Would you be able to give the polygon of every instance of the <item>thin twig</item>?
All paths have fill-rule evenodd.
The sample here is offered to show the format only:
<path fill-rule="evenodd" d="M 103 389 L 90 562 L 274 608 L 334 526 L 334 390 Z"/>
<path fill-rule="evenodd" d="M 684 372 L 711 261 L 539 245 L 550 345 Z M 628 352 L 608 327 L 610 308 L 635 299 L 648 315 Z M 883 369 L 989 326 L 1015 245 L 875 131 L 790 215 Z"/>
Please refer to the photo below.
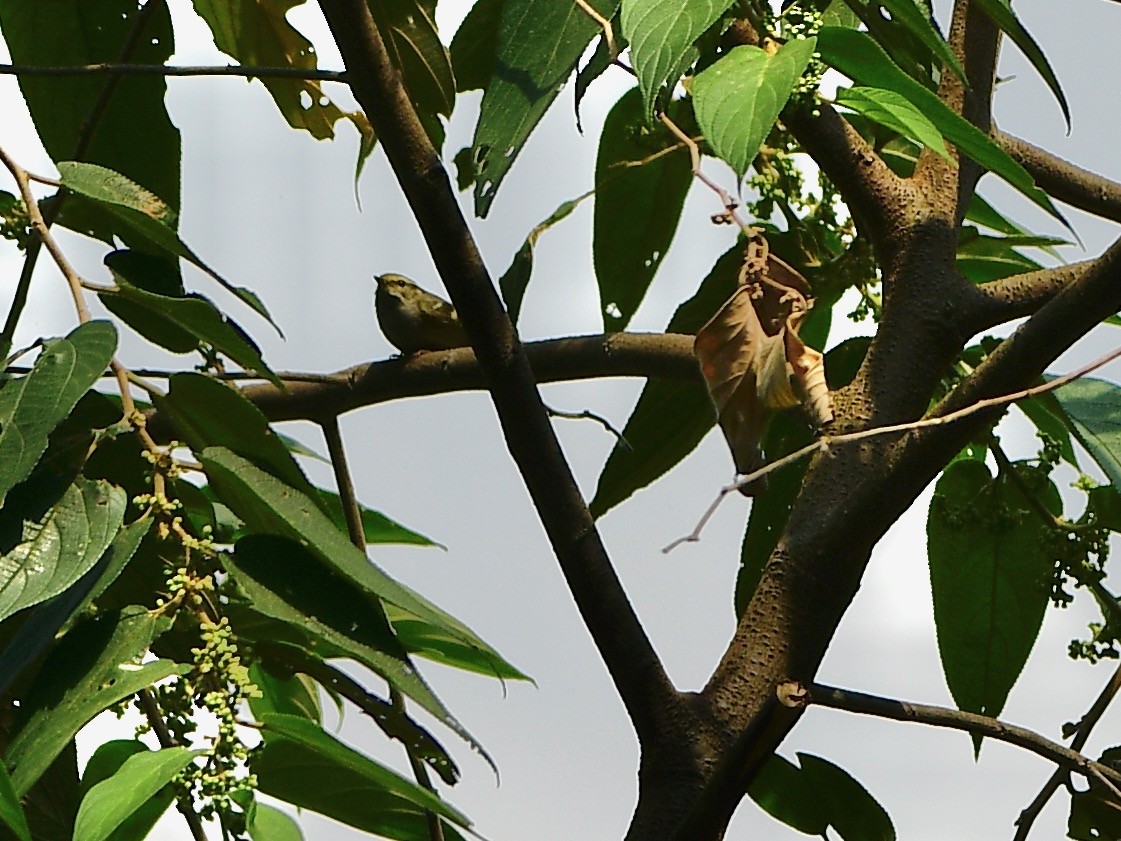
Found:
<path fill-rule="evenodd" d="M 1090 708 L 1078 723 L 1076 735 L 1071 743 L 1071 749 L 1080 752 L 1086 743 L 1092 730 L 1121 688 L 1121 664 L 1114 671 L 1109 680 Z M 1067 772 L 1059 767 L 1046 782 L 1032 801 L 1021 813 L 1016 821 L 1016 832 L 1012 841 L 1025 841 L 1035 821 L 1042 810 L 1067 777 Z"/>
<path fill-rule="evenodd" d="M 1029 729 L 980 714 L 938 706 L 911 703 L 847 690 L 815 683 L 808 695 L 804 696 L 805 702 L 825 707 L 901 721 L 915 722 L 933 726 L 959 730 L 1005 742 L 1025 749 L 1085 777 L 1101 780 L 1114 792 L 1121 781 L 1121 772 L 1090 759 L 1073 749 L 1052 741 Z"/>
<path fill-rule="evenodd" d="M 351 542 L 365 553 L 366 543 L 360 508 L 351 476 L 337 416 L 320 421 L 334 473 L 341 503 Z M 405 744 L 406 753 L 417 784 L 436 794 L 435 789 L 428 775 L 426 766 L 409 745 Z M 426 809 L 425 814 L 430 841 L 444 841 L 443 829 L 438 816 Z M 403 715 L 407 715 L 404 698 L 395 688 L 390 686 L 391 704 Z"/>
<path fill-rule="evenodd" d="M 552 417 L 575 420 L 591 420 L 599 424 L 616 438 L 620 446 L 629 452 L 633 452 L 633 448 L 620 431 L 613 426 L 607 419 L 586 409 L 580 412 L 567 412 L 556 409 L 546 404 L 545 408 L 548 414 Z"/>
<path fill-rule="evenodd" d="M 929 427 L 943 426 L 984 410 L 1006 405 L 1060 388 L 1121 357 L 1121 346 L 1079 369 L 1036 386 L 1009 394 L 981 400 L 952 412 L 911 422 L 881 426 L 844 434 L 823 436 L 810 444 L 737 479 L 734 483 L 722 489 L 691 533 L 668 544 L 662 551 L 667 553 L 684 543 L 698 542 L 702 530 L 726 495 L 752 483 L 766 475 L 812 454 L 826 452 L 835 445 L 888 434 L 909 432 Z"/>
<path fill-rule="evenodd" d="M 572 0 L 584 13 L 601 27 L 609 50 L 611 59 L 614 60 L 620 53 L 614 34 L 612 22 L 600 13 L 585 0 Z"/>
<path fill-rule="evenodd" d="M 177 747 L 177 742 L 168 729 L 153 695 L 149 689 L 142 689 L 137 695 L 140 705 L 149 724 L 156 736 L 161 748 Z M 200 818 L 193 808 L 188 795 L 180 793 L 176 795 L 176 805 L 188 826 L 195 841 L 207 841 L 207 837 Z"/>
<path fill-rule="evenodd" d="M 281 78 L 347 83 L 345 72 L 338 71 L 277 66 L 183 66 L 118 63 L 98 63 L 83 65 L 57 66 L 36 66 L 0 64 L 0 75 L 48 77 L 93 76 L 110 74 L 128 76 L 201 77 Z"/>
<path fill-rule="evenodd" d="M 83 280 L 70 263 L 50 233 L 48 224 L 41 213 L 36 199 L 31 190 L 27 171 L 18 165 L 7 153 L 4 149 L 0 147 L 0 160 L 12 175 L 17 184 L 29 216 L 31 227 L 39 241 L 46 247 L 68 283 L 79 320 L 84 323 L 90 320 L 91 316 L 85 304 L 82 290 Z"/>

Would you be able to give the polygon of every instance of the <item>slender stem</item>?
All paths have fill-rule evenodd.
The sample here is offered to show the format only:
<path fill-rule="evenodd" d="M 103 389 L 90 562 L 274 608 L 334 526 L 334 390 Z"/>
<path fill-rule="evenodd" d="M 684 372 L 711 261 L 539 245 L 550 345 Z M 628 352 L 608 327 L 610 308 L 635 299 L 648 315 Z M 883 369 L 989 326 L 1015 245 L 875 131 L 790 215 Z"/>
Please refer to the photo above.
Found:
<path fill-rule="evenodd" d="M 828 451 L 832 446 L 879 436 L 947 425 L 981 411 L 1006 405 L 1060 388 L 1088 374 L 1121 356 L 1121 346 L 1074 371 L 1041 384 L 1009 394 L 979 400 L 955 411 L 910 422 L 881 426 L 833 436 L 824 436 L 810 444 L 745 475 L 738 477 L 732 485 L 722 488 L 717 498 L 691 533 L 674 541 L 661 550 L 667 553 L 682 544 L 699 541 L 701 532 L 722 499 L 730 492 L 746 486 L 766 475 L 812 454 Z"/>
<path fill-rule="evenodd" d="M 1114 671 L 1106 685 L 1077 726 L 1077 732 L 1071 744 L 1071 749 L 1080 752 L 1088 739 L 1092 730 L 1121 688 L 1121 664 Z M 1046 782 L 1033 800 L 1021 813 L 1016 822 L 1016 832 L 1012 841 L 1026 841 L 1032 827 L 1039 814 L 1053 795 L 1063 783 L 1068 773 L 1062 768 L 1058 768 Z"/>
<path fill-rule="evenodd" d="M 168 729 L 154 697 L 149 689 L 144 689 L 136 694 L 146 718 L 162 748 L 176 747 L 177 742 Z M 194 810 L 188 796 L 183 794 L 178 794 L 176 798 L 176 805 L 188 826 L 194 841 L 208 841 L 200 816 Z"/>
<path fill-rule="evenodd" d="M 918 704 L 861 693 L 815 683 L 805 701 L 816 705 L 900 721 L 908 721 L 969 732 L 1021 747 L 1087 778 L 1103 780 L 1111 787 L 1121 783 L 1121 772 L 1090 759 L 1073 749 L 1047 739 L 1034 731 L 987 716 L 965 711 L 929 705 Z"/>
<path fill-rule="evenodd" d="M 366 543 L 360 508 L 355 491 L 337 418 L 331 417 L 320 421 L 334 472 L 341 503 L 351 542 L 365 552 Z M 419 785 L 435 793 L 435 789 L 428 775 L 426 765 L 406 743 L 405 748 L 412 771 Z M 439 818 L 436 814 L 426 810 L 425 814 L 430 841 L 444 841 L 444 834 Z M 405 700 L 398 691 L 391 687 L 390 696 L 393 707 L 406 715 Z"/>
<path fill-rule="evenodd" d="M 337 71 L 277 66 L 183 66 L 116 63 L 96 63 L 98 64 L 55 66 L 36 66 L 0 64 L 0 75 L 9 75 L 39 77 L 60 77 L 105 75 L 126 76 L 151 75 L 169 77 L 224 77 L 259 78 L 290 78 L 307 80 L 347 83 L 345 72 Z"/>

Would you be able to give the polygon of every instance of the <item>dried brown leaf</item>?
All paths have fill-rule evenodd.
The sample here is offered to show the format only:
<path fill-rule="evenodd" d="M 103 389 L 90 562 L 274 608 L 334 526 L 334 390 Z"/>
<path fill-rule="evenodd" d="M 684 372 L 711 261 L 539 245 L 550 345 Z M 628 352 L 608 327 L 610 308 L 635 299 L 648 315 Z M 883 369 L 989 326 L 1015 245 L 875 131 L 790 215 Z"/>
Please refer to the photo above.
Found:
<path fill-rule="evenodd" d="M 803 405 L 817 426 L 833 420 L 822 355 L 804 344 L 797 334 L 809 306 L 804 295 L 810 291 L 807 282 L 795 270 L 771 254 L 756 262 L 754 253 L 750 251 L 739 288 L 697 335 L 693 346 L 739 475 L 750 473 L 765 464 L 759 444 L 771 412 Z M 753 495 L 766 489 L 765 479 L 741 489 L 745 495 Z M 765 269 L 752 268 L 761 264 Z"/>

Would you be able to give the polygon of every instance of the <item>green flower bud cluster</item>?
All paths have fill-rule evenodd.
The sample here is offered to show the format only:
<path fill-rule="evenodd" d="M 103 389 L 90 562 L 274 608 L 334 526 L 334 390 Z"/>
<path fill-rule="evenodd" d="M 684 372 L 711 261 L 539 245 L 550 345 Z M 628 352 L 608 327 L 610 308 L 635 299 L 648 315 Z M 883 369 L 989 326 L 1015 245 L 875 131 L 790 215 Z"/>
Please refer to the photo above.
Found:
<path fill-rule="evenodd" d="M 21 250 L 25 250 L 27 240 L 30 234 L 30 218 L 23 200 L 6 191 L 0 191 L 0 237 L 14 241 Z"/>

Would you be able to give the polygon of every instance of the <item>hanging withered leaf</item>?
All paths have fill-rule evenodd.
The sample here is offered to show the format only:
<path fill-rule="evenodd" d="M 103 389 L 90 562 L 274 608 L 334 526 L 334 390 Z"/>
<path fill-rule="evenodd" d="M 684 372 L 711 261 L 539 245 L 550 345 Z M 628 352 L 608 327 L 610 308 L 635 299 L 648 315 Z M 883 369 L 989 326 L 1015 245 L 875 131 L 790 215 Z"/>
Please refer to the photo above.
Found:
<path fill-rule="evenodd" d="M 736 292 L 697 334 L 693 348 L 716 409 L 719 422 L 733 456 L 737 474 L 744 475 L 761 468 L 765 462 L 759 444 L 770 413 L 801 405 L 815 426 L 820 427 L 833 420 L 831 402 L 825 379 L 822 354 L 804 344 L 797 334 L 812 304 L 809 286 L 801 274 L 768 251 L 765 241 L 758 239 L 750 242 Z M 766 489 L 765 477 L 740 489 L 750 497 Z"/>

